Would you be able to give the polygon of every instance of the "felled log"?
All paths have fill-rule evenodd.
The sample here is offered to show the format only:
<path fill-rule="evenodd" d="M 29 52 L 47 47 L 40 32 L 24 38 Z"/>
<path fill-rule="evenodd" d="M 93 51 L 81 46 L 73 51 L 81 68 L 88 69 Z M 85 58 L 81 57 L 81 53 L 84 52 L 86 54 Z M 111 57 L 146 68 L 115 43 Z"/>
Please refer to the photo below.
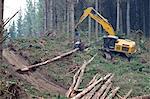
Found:
<path fill-rule="evenodd" d="M 117 92 L 120 88 L 121 87 L 117 87 L 113 90 L 112 91 L 111 95 L 110 93 L 109 96 L 106 97 L 106 99 L 111 99 L 115 96 Z"/>
<path fill-rule="evenodd" d="M 90 91 L 98 84 L 104 80 L 108 79 L 112 74 L 108 74 L 103 78 L 101 78 L 97 81 L 93 83 L 89 86 L 86 88 L 81 92 L 72 98 L 70 99 L 79 99 L 83 96 Z"/>
<path fill-rule="evenodd" d="M 94 88 L 85 95 L 82 97 L 85 99 L 91 99 L 95 97 L 93 97 L 97 91 L 101 86 L 103 82 L 102 82 L 98 84 L 97 84 Z M 95 82 L 96 82 L 96 81 L 95 80 Z M 94 82 L 93 81 L 93 83 L 94 83 Z"/>
<path fill-rule="evenodd" d="M 66 94 L 67 97 L 72 97 L 72 93 L 76 91 L 77 91 L 78 88 L 82 80 L 83 79 L 81 79 L 84 73 L 86 67 L 94 58 L 97 54 L 95 54 L 90 60 L 86 62 L 86 60 L 84 63 L 81 67 L 76 73 L 73 78 L 73 82 L 71 86 Z M 73 93 L 73 95 L 74 95 L 74 94 Z"/>
<path fill-rule="evenodd" d="M 77 90 L 82 80 L 81 77 L 83 76 L 85 69 L 86 65 L 87 65 L 85 61 L 83 65 L 81 68 L 81 70 L 80 75 L 79 75 L 75 85 L 73 90 Z"/>
<path fill-rule="evenodd" d="M 16 70 L 16 71 L 20 71 L 24 72 L 29 70 L 33 68 L 36 68 L 40 66 L 45 65 L 49 63 L 53 62 L 60 59 L 73 53 L 79 50 L 78 48 L 75 49 L 70 51 L 62 54 L 58 56 L 43 62 L 36 64 L 28 66 L 25 67 L 27 68 L 21 68 Z"/>
<path fill-rule="evenodd" d="M 91 98 L 94 94 L 94 93 L 101 85 L 102 84 L 98 84 L 95 89 L 94 87 L 92 90 L 82 97 L 82 99 L 91 99 Z M 98 80 L 96 79 L 99 75 L 100 74 L 96 74 L 92 79 L 86 86 L 87 87 L 91 85 L 91 84 L 96 82 Z"/>
<path fill-rule="evenodd" d="M 131 93 L 132 92 L 132 88 L 123 98 L 123 99 L 127 99 Z"/>
<path fill-rule="evenodd" d="M 113 77 L 115 76 L 113 75 L 105 82 L 104 86 L 103 84 L 102 86 L 99 91 L 98 91 L 96 95 L 97 99 L 99 99 L 99 98 L 103 93 L 108 86 L 111 82 Z"/>
<path fill-rule="evenodd" d="M 77 66 L 76 68 L 75 68 L 71 71 L 65 74 L 68 75 L 70 74 L 73 73 L 79 69 Z"/>
<path fill-rule="evenodd" d="M 123 99 L 123 97 L 117 93 L 116 92 L 116 95 L 119 99 Z"/>
<path fill-rule="evenodd" d="M 86 60 L 84 63 L 80 69 L 81 69 L 80 75 L 78 77 L 76 84 L 74 88 L 74 90 L 77 90 L 82 80 L 81 78 L 83 75 L 86 67 L 90 62 L 91 64 L 91 62 L 95 57 L 97 54 L 95 54 L 90 60 L 86 62 Z"/>
<path fill-rule="evenodd" d="M 87 85 L 88 86 L 95 82 L 96 81 L 98 80 L 96 79 L 99 75 L 97 73 Z"/>
<path fill-rule="evenodd" d="M 116 93 L 116 95 L 119 99 L 123 99 L 123 98 L 120 94 Z M 111 90 L 114 90 L 112 88 L 111 86 Z"/>
<path fill-rule="evenodd" d="M 70 94 L 74 93 L 74 90 L 73 90 L 79 75 L 81 71 L 81 69 L 79 69 L 75 74 L 73 78 L 73 82 L 66 94 L 66 95 L 68 98 L 73 96 Z"/>
<path fill-rule="evenodd" d="M 103 94 L 100 98 L 101 99 L 105 99 L 108 93 L 112 86 L 112 83 L 110 83 Z"/>

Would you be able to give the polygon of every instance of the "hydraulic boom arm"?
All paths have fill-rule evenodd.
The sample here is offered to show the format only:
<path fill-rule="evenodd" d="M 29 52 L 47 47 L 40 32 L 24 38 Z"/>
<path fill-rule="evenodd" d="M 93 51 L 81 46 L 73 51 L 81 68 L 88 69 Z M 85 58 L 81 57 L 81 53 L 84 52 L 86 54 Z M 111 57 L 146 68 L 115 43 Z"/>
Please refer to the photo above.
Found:
<path fill-rule="evenodd" d="M 80 18 L 80 19 L 75 28 L 83 21 L 84 21 L 85 18 L 89 16 L 101 25 L 102 25 L 102 26 L 104 29 L 108 34 L 108 35 L 115 36 L 115 32 L 113 28 L 110 23 L 109 23 L 107 19 L 106 19 L 101 15 L 99 15 L 101 14 L 97 12 L 94 8 L 90 7 L 86 9 L 86 11 L 85 9 L 83 14 Z M 93 12 L 92 11 L 94 11 L 94 15 Z"/>

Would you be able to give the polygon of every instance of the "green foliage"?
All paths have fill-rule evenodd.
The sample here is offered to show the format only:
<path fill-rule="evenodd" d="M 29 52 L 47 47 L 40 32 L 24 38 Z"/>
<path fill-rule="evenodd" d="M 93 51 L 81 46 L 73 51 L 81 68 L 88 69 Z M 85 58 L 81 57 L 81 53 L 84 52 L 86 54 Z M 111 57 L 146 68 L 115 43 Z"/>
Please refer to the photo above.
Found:
<path fill-rule="evenodd" d="M 25 37 L 38 37 L 42 31 L 43 19 L 42 4 L 44 3 L 40 2 L 35 2 L 37 1 L 32 2 L 32 0 L 26 0 L 27 4 L 26 6 L 27 6 L 23 19 L 21 14 L 20 14 L 18 19 L 17 22 L 17 27 L 18 37 L 22 36 L 23 35 Z"/>
<path fill-rule="evenodd" d="M 17 21 L 17 37 L 22 37 L 23 35 L 23 21 L 21 11 L 19 14 L 19 17 Z"/>
<path fill-rule="evenodd" d="M 13 20 L 13 22 L 9 29 L 9 32 L 11 39 L 15 39 L 17 34 L 16 33 L 15 22 Z"/>
<path fill-rule="evenodd" d="M 24 21 L 25 19 L 24 27 L 26 31 L 27 34 L 28 32 L 27 36 L 32 37 L 33 37 L 33 24 L 34 26 L 33 21 L 35 18 L 34 19 L 35 14 L 34 9 L 33 11 L 34 7 L 32 1 L 33 0 L 26 0 L 27 4 L 27 7 L 25 16 Z"/>
<path fill-rule="evenodd" d="M 44 1 L 38 1 L 36 5 L 38 7 L 36 8 L 37 10 L 35 18 L 35 23 L 36 27 L 35 25 L 36 32 L 41 33 L 45 30 L 43 30 L 44 19 L 42 18 L 44 18 L 44 14 L 43 10 L 44 6 L 44 2 L 43 4 Z M 39 33 L 38 35 L 40 35 Z"/>

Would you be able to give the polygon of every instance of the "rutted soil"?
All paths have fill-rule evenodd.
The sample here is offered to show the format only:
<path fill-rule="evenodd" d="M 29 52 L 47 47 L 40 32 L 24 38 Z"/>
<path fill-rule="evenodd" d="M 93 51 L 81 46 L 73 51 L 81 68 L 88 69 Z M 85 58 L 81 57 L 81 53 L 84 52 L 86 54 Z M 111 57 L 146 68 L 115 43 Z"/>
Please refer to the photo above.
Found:
<path fill-rule="evenodd" d="M 21 74 L 16 72 L 15 75 L 19 76 L 18 77 L 23 79 L 30 83 L 34 86 L 40 91 L 43 91 L 56 92 L 62 95 L 64 95 L 66 92 L 67 91 L 66 88 L 65 88 L 53 80 L 52 79 L 50 76 L 45 75 L 45 74 L 47 71 L 46 69 L 42 69 L 44 70 L 39 71 L 41 70 L 37 70 L 33 72 L 29 72 L 31 71 Z M 14 71 L 19 68 L 24 68 L 24 67 L 29 65 L 29 64 L 22 56 L 18 54 L 18 52 L 13 51 L 9 49 L 4 49 L 3 51 L 3 55 L 7 61 L 11 64 L 11 67 L 9 67 L 13 70 L 11 71 Z M 43 73 L 41 72 L 45 71 L 45 73 Z"/>

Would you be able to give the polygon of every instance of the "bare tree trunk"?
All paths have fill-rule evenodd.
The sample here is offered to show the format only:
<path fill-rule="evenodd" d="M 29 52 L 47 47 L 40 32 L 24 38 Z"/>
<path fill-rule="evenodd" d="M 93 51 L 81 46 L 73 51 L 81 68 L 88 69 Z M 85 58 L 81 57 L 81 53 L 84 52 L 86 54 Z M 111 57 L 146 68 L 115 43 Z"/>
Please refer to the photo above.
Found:
<path fill-rule="evenodd" d="M 45 13 L 45 6 L 44 2 L 46 1 L 43 0 L 42 8 L 43 12 L 43 20 L 42 25 L 43 23 L 42 27 L 43 25 L 43 33 L 41 33 L 41 36 L 44 35 L 45 29 L 45 15 L 44 17 Z"/>
<path fill-rule="evenodd" d="M 88 32 L 89 40 L 89 44 L 91 41 L 91 17 L 88 17 Z"/>
<path fill-rule="evenodd" d="M 49 15 L 49 30 L 52 31 L 53 29 L 53 0 L 49 0 L 48 15 L 49 13 L 48 17 Z"/>
<path fill-rule="evenodd" d="M 149 21 L 149 33 L 148 31 L 149 35 L 149 41 L 150 39 L 150 18 Z M 149 2 L 149 19 L 150 17 L 150 0 Z"/>
<path fill-rule="evenodd" d="M 129 35 L 130 31 L 130 0 L 127 0 L 127 17 L 126 15 L 127 19 L 127 35 Z"/>
<path fill-rule="evenodd" d="M 3 47 L 2 43 L 3 37 L 3 18 L 4 4 L 4 0 L 0 0 L 0 63 L 2 63 L 2 53 Z"/>
<path fill-rule="evenodd" d="M 99 23 L 95 22 L 95 31 L 96 37 L 96 41 L 98 41 L 98 24 Z M 95 8 L 97 12 L 98 10 L 98 0 L 96 0 L 95 3 Z"/>
<path fill-rule="evenodd" d="M 63 20 L 64 24 L 63 26 L 64 28 L 64 33 L 67 33 L 67 0 L 65 0 L 65 6 L 64 10 L 65 8 L 64 13 L 64 22 Z"/>
<path fill-rule="evenodd" d="M 53 9 L 53 29 L 55 29 L 56 31 L 57 27 L 57 11 L 56 4 L 56 0 L 53 0 L 53 7 L 52 5 Z"/>
<path fill-rule="evenodd" d="M 122 8 L 120 8 L 120 13 L 119 11 L 120 15 L 119 18 L 120 16 L 120 25 L 119 23 L 120 30 L 120 32 L 119 30 L 120 34 L 123 34 L 123 15 L 122 11 L 123 13 Z"/>
<path fill-rule="evenodd" d="M 120 32 L 120 26 L 119 28 L 120 20 L 119 16 L 120 14 L 120 2 L 119 1 L 121 0 L 117 0 L 117 22 L 116 31 L 117 33 Z"/>
<path fill-rule="evenodd" d="M 145 13 L 144 9 L 145 11 L 144 7 L 144 3 L 143 5 L 143 31 L 145 34 L 145 36 L 147 36 L 146 31 L 146 23 L 145 25 L 146 21 Z M 139 48 L 140 48 L 140 47 L 139 46 Z"/>
<path fill-rule="evenodd" d="M 45 0 L 44 4 L 45 3 L 44 9 L 45 7 L 44 12 L 44 31 L 46 32 L 48 28 L 48 22 L 47 24 L 48 20 L 48 8 L 47 10 L 48 4 L 48 0 Z"/>
<path fill-rule="evenodd" d="M 45 13 L 44 17 L 45 15 L 44 22 L 45 31 L 52 31 L 53 27 L 53 5 L 52 7 L 53 3 L 53 0 L 45 0 L 45 8 L 44 15 Z"/>
<path fill-rule="evenodd" d="M 70 31 L 72 35 L 72 38 L 74 38 L 75 25 L 74 18 L 74 0 L 72 0 L 70 6 Z"/>
<path fill-rule="evenodd" d="M 32 10 L 34 14 L 32 17 L 33 18 L 37 17 L 36 16 L 35 12 L 36 14 L 35 8 L 36 10 L 36 3 L 37 2 L 33 1 L 33 6 Z M 37 27 L 35 25 L 35 21 L 31 22 L 33 23 L 33 31 L 31 32 L 33 32 L 35 37 L 39 36 L 38 35 L 35 27 Z"/>
<path fill-rule="evenodd" d="M 70 30 L 70 12 L 69 14 L 70 10 L 69 12 L 70 8 L 70 4 L 68 0 L 66 0 L 67 4 L 66 3 L 67 9 L 66 13 L 67 17 L 67 21 L 66 26 L 67 24 L 66 28 L 67 27 L 66 31 L 68 35 L 68 39 L 70 36 L 69 34 Z"/>

